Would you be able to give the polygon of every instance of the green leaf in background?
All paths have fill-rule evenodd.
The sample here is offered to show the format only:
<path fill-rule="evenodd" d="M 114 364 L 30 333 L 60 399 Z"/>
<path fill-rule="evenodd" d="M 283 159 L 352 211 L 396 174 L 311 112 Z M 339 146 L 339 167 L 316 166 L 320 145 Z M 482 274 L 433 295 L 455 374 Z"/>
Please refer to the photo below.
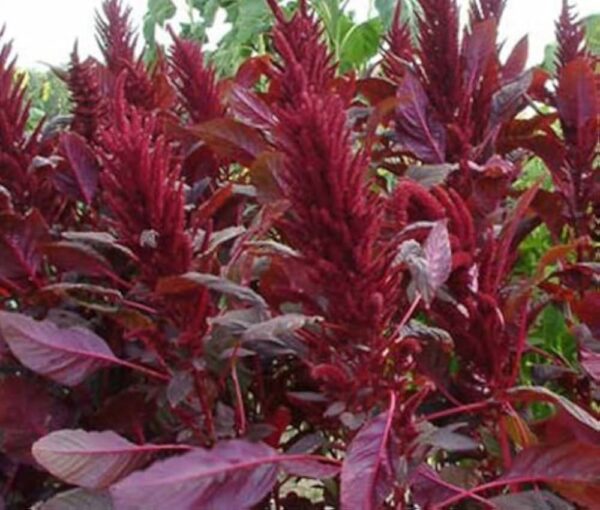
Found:
<path fill-rule="evenodd" d="M 359 68 L 366 64 L 370 59 L 376 55 L 380 45 L 381 38 L 383 34 L 383 26 L 379 18 L 375 18 L 357 25 L 352 26 L 345 36 L 341 43 L 340 54 L 340 66 L 342 72 L 352 68 Z"/>
<path fill-rule="evenodd" d="M 155 37 L 157 26 L 163 27 L 166 21 L 174 17 L 177 10 L 175 5 L 172 0 L 148 0 L 148 5 L 146 14 L 144 18 L 143 29 L 143 35 L 149 47 L 149 51 L 146 57 L 152 60 L 155 54 L 155 46 L 156 42 Z"/>
<path fill-rule="evenodd" d="M 600 55 L 600 14 L 596 14 L 589 16 L 583 20 L 586 30 L 587 41 L 588 47 L 592 53 L 596 55 Z"/>
<path fill-rule="evenodd" d="M 375 0 L 375 7 L 382 21 L 386 28 L 390 26 L 395 10 L 397 2 L 396 0 Z"/>
<path fill-rule="evenodd" d="M 167 20 L 175 16 L 176 12 L 176 7 L 172 0 L 148 0 L 148 11 L 147 16 L 152 17 L 156 24 L 162 27 Z"/>
<path fill-rule="evenodd" d="M 68 114 L 70 110 L 70 96 L 67 88 L 63 81 L 60 80 L 55 73 L 51 71 L 28 70 L 23 72 L 25 75 L 25 84 L 27 88 L 27 96 L 31 103 L 30 113 L 27 126 L 29 131 L 34 129 L 43 118 L 51 119 L 55 117 Z"/>

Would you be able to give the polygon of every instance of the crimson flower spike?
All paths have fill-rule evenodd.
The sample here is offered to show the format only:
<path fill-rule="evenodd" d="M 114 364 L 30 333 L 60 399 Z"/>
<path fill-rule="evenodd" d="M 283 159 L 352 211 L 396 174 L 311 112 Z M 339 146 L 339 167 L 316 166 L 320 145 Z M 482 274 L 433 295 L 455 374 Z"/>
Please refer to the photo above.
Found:
<path fill-rule="evenodd" d="M 79 61 L 77 42 L 72 52 L 70 65 L 67 72 L 60 75 L 67 84 L 73 105 L 72 111 L 73 119 L 71 123 L 71 129 L 91 141 L 95 140 L 100 129 L 104 126 L 107 111 L 105 101 L 102 94 L 98 77 L 96 64 L 93 60 Z"/>
<path fill-rule="evenodd" d="M 342 336 L 357 335 L 366 341 L 378 341 L 391 312 L 390 304 L 397 302 L 397 281 L 387 244 L 380 241 L 383 219 L 377 198 L 371 193 L 366 177 L 368 164 L 365 153 L 354 154 L 343 99 L 333 94 L 319 95 L 306 92 L 294 108 L 282 109 L 280 113 L 280 123 L 275 136 L 275 145 L 285 156 L 285 164 L 279 180 L 283 194 L 291 203 L 290 214 L 281 226 L 286 238 L 294 248 L 301 252 L 305 262 L 328 303 L 324 312 L 329 322 L 342 325 L 346 331 Z"/>
<path fill-rule="evenodd" d="M 288 22 L 285 18 L 283 13 L 275 0 L 268 0 L 276 18 L 276 22 L 273 32 L 274 46 L 282 61 L 276 72 L 276 76 L 281 82 L 283 91 L 281 103 L 292 103 L 298 99 L 300 93 L 305 90 L 319 91 L 324 92 L 328 90 L 335 76 L 336 67 L 333 61 L 333 57 L 324 39 L 324 29 L 316 18 L 309 11 L 305 1 L 300 2 L 300 8 Z"/>
<path fill-rule="evenodd" d="M 558 72 L 575 59 L 586 54 L 585 30 L 575 11 L 573 6 L 569 3 L 569 0 L 563 0 L 562 9 L 560 17 L 556 24 L 556 35 L 558 44 L 557 57 L 557 68 Z"/>
<path fill-rule="evenodd" d="M 37 132 L 29 137 L 26 136 L 26 126 L 29 115 L 30 103 L 25 99 L 26 90 L 24 85 L 25 75 L 17 75 L 15 67 L 16 59 L 12 54 L 12 42 L 0 44 L 0 165 L 2 169 L 0 173 L 0 185 L 11 191 L 13 199 L 29 193 L 30 181 L 27 170 L 31 156 L 30 146 L 35 143 Z M 0 30 L 0 43 L 5 33 L 5 29 L 3 26 Z"/>
<path fill-rule="evenodd" d="M 200 45 L 193 41 L 183 39 L 179 37 L 169 28 L 174 44 L 171 50 L 171 73 L 181 104 L 193 122 L 200 123 L 220 117 L 224 114 L 224 108 L 220 97 L 214 68 L 206 64 Z"/>
<path fill-rule="evenodd" d="M 134 107 L 128 107 L 124 98 L 124 73 L 118 80 L 114 126 L 103 134 L 103 144 L 105 151 L 103 156 L 104 170 L 101 179 L 105 199 L 113 215 L 112 225 L 121 239 L 143 262 L 143 278 L 152 285 L 158 277 L 186 272 L 189 268 L 192 249 L 189 237 L 185 230 L 185 221 L 183 184 L 179 179 L 179 168 L 164 137 L 157 134 L 157 124 L 154 116 L 143 114 Z"/>
<path fill-rule="evenodd" d="M 419 38 L 422 80 L 428 90 L 430 98 L 438 111 L 443 113 L 445 120 L 451 121 L 460 102 L 461 88 L 461 73 L 459 39 L 460 30 L 459 11 L 456 0 L 420 0 L 421 11 L 418 17 Z"/>
<path fill-rule="evenodd" d="M 396 7 L 393 20 L 389 31 L 385 38 L 388 48 L 385 50 L 382 64 L 383 72 L 388 78 L 397 83 L 400 82 L 404 75 L 406 66 L 412 59 L 414 51 L 410 27 L 407 22 L 402 21 L 401 17 L 403 2 L 399 1 Z"/>
<path fill-rule="evenodd" d="M 105 60 L 107 66 L 112 72 L 119 73 L 127 64 L 132 65 L 135 61 L 135 47 L 137 40 L 132 27 L 130 19 L 131 13 L 131 8 L 125 8 L 120 0 L 105 0 L 102 5 L 102 14 L 97 13 L 96 22 L 97 35 L 96 39 Z"/>

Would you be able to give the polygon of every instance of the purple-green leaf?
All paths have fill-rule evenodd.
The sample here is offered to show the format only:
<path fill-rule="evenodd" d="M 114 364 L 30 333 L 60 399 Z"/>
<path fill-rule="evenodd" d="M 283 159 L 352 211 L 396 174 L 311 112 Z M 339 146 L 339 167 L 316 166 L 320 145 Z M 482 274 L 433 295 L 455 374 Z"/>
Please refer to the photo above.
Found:
<path fill-rule="evenodd" d="M 212 450 L 198 449 L 183 455 L 156 462 L 146 470 L 134 473 L 112 487 L 111 491 L 117 510 L 130 510 L 142 508 L 170 508 L 180 510 L 195 510 L 201 508 L 215 510 L 248 509 L 260 502 L 274 486 L 279 470 L 277 452 L 263 444 L 236 440 L 217 444 Z"/>
<path fill-rule="evenodd" d="M 111 365 L 124 364 L 114 354 L 104 340 L 92 331 L 78 327 L 66 328 L 62 329 L 49 320 L 37 321 L 25 315 L 17 313 L 0 312 L 0 333 L 17 359 L 24 365 L 35 372 L 67 386 L 76 386 L 99 369 Z"/>
<path fill-rule="evenodd" d="M 135 445 L 112 431 L 98 432 L 88 432 L 81 430 L 61 430 L 52 433 L 38 440 L 32 447 L 32 453 L 37 462 L 54 476 L 68 483 L 89 489 L 103 489 L 124 477 L 147 462 L 153 454 L 180 449 L 190 449 L 183 446 L 144 444 L 146 445 Z"/>

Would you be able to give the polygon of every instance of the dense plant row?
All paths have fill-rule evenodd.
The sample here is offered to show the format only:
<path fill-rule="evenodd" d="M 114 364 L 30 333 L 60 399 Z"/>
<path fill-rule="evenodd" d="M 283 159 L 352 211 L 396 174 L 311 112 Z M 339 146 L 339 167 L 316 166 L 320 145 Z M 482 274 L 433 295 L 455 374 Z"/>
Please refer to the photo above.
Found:
<path fill-rule="evenodd" d="M 414 35 L 397 9 L 378 62 L 362 75 L 340 71 L 320 22 L 304 0 L 291 12 L 268 0 L 276 19 L 265 55 L 247 59 L 232 78 L 219 81 L 196 43 L 174 35 L 171 49 L 148 65 L 138 53 L 127 9 L 117 0 L 105 0 L 97 25 L 103 61 L 81 60 L 75 48 L 69 68 L 60 74 L 70 91 L 73 108 L 69 119 L 45 120 L 28 133 L 29 106 L 7 42 L 0 51 L 0 508 L 85 509 L 460 509 L 597 508 L 600 495 L 600 423 L 597 402 L 600 373 L 600 293 L 599 62 L 586 49 L 583 27 L 566 1 L 558 24 L 556 75 L 527 67 L 527 38 L 501 59 L 497 28 L 506 0 L 472 0 L 467 28 L 461 29 L 456 0 L 420 0 Z M 564 323 L 560 350 L 535 341 L 549 310 Z M 531 263 L 522 248 L 542 233 L 548 247 Z M 530 177 L 529 167 L 541 160 L 551 179 Z"/>

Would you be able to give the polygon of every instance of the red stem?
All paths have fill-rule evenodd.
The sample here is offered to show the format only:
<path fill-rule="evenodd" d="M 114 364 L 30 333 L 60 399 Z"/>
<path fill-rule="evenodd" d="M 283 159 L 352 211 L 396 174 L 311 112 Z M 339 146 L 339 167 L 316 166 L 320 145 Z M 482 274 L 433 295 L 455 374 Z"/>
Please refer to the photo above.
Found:
<path fill-rule="evenodd" d="M 390 351 L 393 346 L 398 344 L 402 339 L 401 332 L 412 316 L 420 303 L 422 298 L 421 294 L 417 293 L 416 297 L 407 311 L 403 317 L 395 332 L 392 336 L 392 341 L 387 345 L 380 350 L 379 356 L 384 358 L 388 355 Z"/>
<path fill-rule="evenodd" d="M 231 373 L 235 391 L 236 399 L 236 408 L 238 417 L 239 435 L 244 436 L 247 428 L 244 403 L 237 372 L 237 353 L 240 347 L 239 342 L 235 347 L 231 359 Z"/>
<path fill-rule="evenodd" d="M 130 362 L 123 360 L 119 360 L 114 362 L 122 366 L 144 374 L 148 376 L 164 382 L 170 381 L 170 375 L 168 374 L 159 372 L 141 365 Z"/>
<path fill-rule="evenodd" d="M 477 411 L 484 409 L 489 406 L 498 404 L 493 400 L 487 400 L 471 404 L 467 404 L 457 407 L 422 416 L 422 420 L 431 421 L 459 414 Z"/>
<path fill-rule="evenodd" d="M 510 451 L 510 445 L 506 428 L 506 425 L 503 419 L 499 419 L 499 429 L 500 433 L 499 435 L 499 439 L 502 455 L 504 469 L 507 471 L 510 469 L 512 463 L 512 459 Z"/>
<path fill-rule="evenodd" d="M 212 441 L 216 441 L 216 432 L 211 409 L 208 403 L 204 389 L 203 381 L 201 379 L 201 374 L 197 373 L 194 379 L 196 390 L 202 408 L 203 414 L 204 414 L 209 435 Z"/>
<path fill-rule="evenodd" d="M 451 497 L 438 504 L 433 506 L 431 510 L 442 510 L 463 500 L 464 499 L 469 498 L 478 499 L 479 497 L 477 493 L 483 492 L 504 487 L 509 484 L 522 484 L 535 482 L 537 479 L 530 477 L 521 477 L 509 480 L 496 480 L 490 483 L 484 484 Z"/>

